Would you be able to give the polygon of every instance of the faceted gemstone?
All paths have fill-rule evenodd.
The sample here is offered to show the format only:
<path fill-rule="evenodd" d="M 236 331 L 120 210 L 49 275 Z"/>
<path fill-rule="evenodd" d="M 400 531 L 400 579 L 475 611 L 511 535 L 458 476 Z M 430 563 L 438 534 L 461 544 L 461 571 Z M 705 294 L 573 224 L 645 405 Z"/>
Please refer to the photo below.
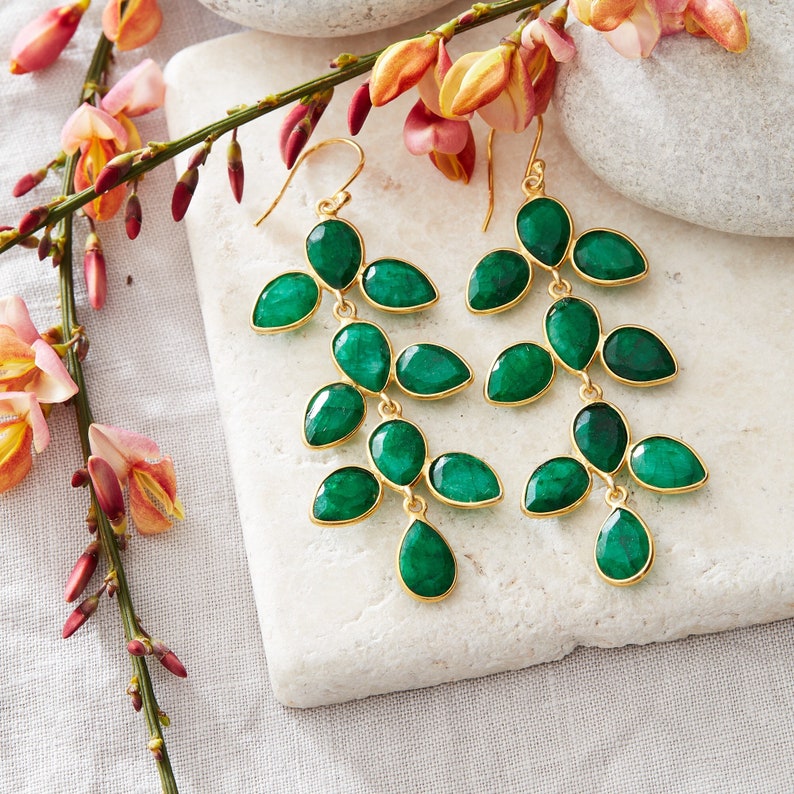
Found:
<path fill-rule="evenodd" d="M 534 342 L 518 342 L 500 353 L 490 370 L 487 379 L 485 390 L 487 400 L 494 403 L 509 405 L 518 405 L 526 403 L 542 395 L 550 385 L 555 373 L 555 366 L 551 355 L 546 349 Z"/>
<path fill-rule="evenodd" d="M 378 308 L 400 312 L 417 310 L 431 305 L 437 301 L 438 293 L 432 281 L 418 268 L 407 262 L 394 259 L 379 259 L 369 264 L 361 274 L 361 288 L 366 298 Z"/>
<path fill-rule="evenodd" d="M 555 267 L 562 262 L 568 249 L 572 234 L 572 226 L 569 214 L 564 206 L 556 200 L 548 197 L 542 197 L 527 202 L 520 208 L 516 216 L 516 233 L 519 241 L 536 260 L 548 267 Z"/>
<path fill-rule="evenodd" d="M 384 478 L 390 484 L 399 488 L 413 484 L 421 474 L 427 454 L 426 442 L 422 433 L 416 425 L 401 419 L 387 420 L 377 426 L 370 435 L 368 444 L 370 455 L 375 466 Z"/>
<path fill-rule="evenodd" d="M 705 484 L 708 475 L 705 467 L 693 449 L 681 440 L 665 436 L 649 436 L 633 445 L 628 458 L 630 474 L 642 485 L 651 489 L 668 492 L 679 492 L 693 490 Z"/>
<path fill-rule="evenodd" d="M 251 325 L 257 330 L 266 333 L 273 333 L 298 327 L 310 319 L 320 305 L 320 290 L 314 279 L 307 272 L 291 271 L 279 275 L 266 284 L 256 301 L 252 312 Z"/>
<path fill-rule="evenodd" d="M 602 356 L 604 364 L 610 374 L 620 380 L 635 384 L 647 385 L 668 380 L 677 375 L 677 363 L 672 353 L 663 340 L 653 332 L 643 327 L 626 325 L 616 328 L 606 338 L 603 345 Z"/>
<path fill-rule="evenodd" d="M 379 505 L 382 495 L 382 487 L 375 476 L 369 470 L 356 466 L 347 466 L 334 471 L 323 480 L 315 496 L 312 508 L 312 519 L 317 522 L 330 524 L 355 522 L 369 515 Z"/>
<path fill-rule="evenodd" d="M 582 234 L 573 246 L 572 259 L 574 266 L 586 279 L 612 286 L 637 281 L 648 273 L 647 260 L 639 249 L 629 238 L 615 231 L 603 229 L 593 229 Z"/>
<path fill-rule="evenodd" d="M 309 262 L 322 281 L 331 289 L 344 291 L 353 283 L 363 262 L 363 245 L 357 230 L 350 224 L 338 218 L 333 218 L 321 222 L 315 226 L 306 239 L 306 253 Z"/>
<path fill-rule="evenodd" d="M 597 536 L 594 554 L 597 567 L 601 575 L 612 584 L 621 585 L 628 585 L 640 580 L 650 569 L 653 562 L 654 552 L 653 541 L 647 529 L 637 515 L 627 507 L 617 507 L 606 519 Z"/>
<path fill-rule="evenodd" d="M 546 312 L 544 326 L 547 339 L 554 352 L 565 366 L 574 371 L 585 370 L 590 364 L 597 349 L 600 338 L 600 321 L 594 306 L 585 300 L 569 296 L 555 301 Z"/>
<path fill-rule="evenodd" d="M 454 554 L 441 534 L 428 523 L 420 519 L 416 519 L 409 525 L 404 534 L 398 551 L 397 564 L 399 578 L 410 594 L 419 599 L 431 601 L 439 600 L 449 594 L 456 583 L 457 569 Z"/>
<path fill-rule="evenodd" d="M 396 383 L 409 395 L 427 399 L 443 397 L 464 387 L 473 380 L 473 374 L 468 364 L 453 351 L 443 346 L 427 343 L 409 345 L 397 357 L 395 368 Z"/>
<path fill-rule="evenodd" d="M 547 461 L 538 466 L 528 479 L 525 490 L 523 508 L 529 515 L 552 515 L 567 512 L 583 501 L 590 491 L 592 483 L 591 475 L 581 462 L 569 456 L 560 456 Z"/>
<path fill-rule="evenodd" d="M 442 500 L 457 506 L 470 507 L 479 507 L 499 501 L 503 495 L 500 481 L 493 469 L 484 461 L 470 454 L 458 452 L 450 452 L 435 458 L 428 468 L 428 486 L 433 493 Z"/>
<path fill-rule="evenodd" d="M 572 427 L 572 436 L 575 445 L 585 459 L 600 471 L 606 474 L 612 474 L 618 471 L 623 463 L 629 439 L 628 428 L 625 421 L 619 411 L 609 403 L 597 401 L 590 404 L 581 409 L 574 419 Z"/>
<path fill-rule="evenodd" d="M 351 322 L 341 328 L 334 336 L 332 342 L 332 355 L 339 369 L 365 390 L 377 394 L 385 388 L 389 381 L 391 369 L 391 349 L 386 335 L 377 325 L 367 322 Z"/>
<path fill-rule="evenodd" d="M 467 305 L 473 312 L 494 312 L 508 308 L 524 297 L 531 283 L 532 273 L 529 263 L 519 252 L 511 249 L 497 249 L 486 254 L 476 265 L 469 278 L 467 297 Z"/>
<path fill-rule="evenodd" d="M 310 398 L 304 416 L 303 436 L 308 446 L 319 448 L 335 444 L 347 439 L 357 431 L 364 419 L 366 412 L 366 402 L 362 394 L 352 385 L 340 382 L 327 385 L 320 389 Z"/>

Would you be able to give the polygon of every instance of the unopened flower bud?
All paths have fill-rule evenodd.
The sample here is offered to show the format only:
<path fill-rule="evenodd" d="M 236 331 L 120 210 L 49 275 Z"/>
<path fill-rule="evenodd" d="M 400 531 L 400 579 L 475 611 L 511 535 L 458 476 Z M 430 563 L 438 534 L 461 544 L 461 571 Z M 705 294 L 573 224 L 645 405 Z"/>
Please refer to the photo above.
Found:
<path fill-rule="evenodd" d="M 160 709 L 158 709 L 157 716 L 160 723 L 162 725 L 165 727 L 170 727 L 170 719 L 166 713 Z"/>
<path fill-rule="evenodd" d="M 41 237 L 38 244 L 38 255 L 39 261 L 42 261 L 49 256 L 52 248 L 52 241 L 49 233 L 45 232 Z"/>
<path fill-rule="evenodd" d="M 45 221 L 50 211 L 49 207 L 42 205 L 33 208 L 26 213 L 19 222 L 18 227 L 19 234 L 24 236 L 29 234 L 38 226 Z"/>
<path fill-rule="evenodd" d="M 199 170 L 195 169 L 189 169 L 181 176 L 176 185 L 173 193 L 171 206 L 173 219 L 177 222 L 181 221 L 185 215 L 189 206 L 199 180 Z"/>
<path fill-rule="evenodd" d="M 75 350 L 77 357 L 80 362 L 83 362 L 87 356 L 89 350 L 90 344 L 88 339 L 85 335 L 81 334 L 78 338 L 75 344 Z"/>
<path fill-rule="evenodd" d="M 136 239 L 140 232 L 142 223 L 142 207 L 137 192 L 133 191 L 128 198 L 125 210 L 125 227 L 127 235 L 130 240 Z"/>
<path fill-rule="evenodd" d="M 130 697 L 132 706 L 137 713 L 141 710 L 143 703 L 139 687 L 139 681 L 137 676 L 133 676 L 126 690 L 126 694 Z"/>
<path fill-rule="evenodd" d="M 158 737 L 152 739 L 148 742 L 147 747 L 152 753 L 155 760 L 160 761 L 163 759 L 162 749 L 163 741 Z"/>
<path fill-rule="evenodd" d="M 38 249 L 40 243 L 39 239 L 34 236 L 29 236 L 19 241 L 18 245 L 29 250 Z"/>
<path fill-rule="evenodd" d="M 70 614 L 65 623 L 62 632 L 62 638 L 66 639 L 76 632 L 90 617 L 97 609 L 99 602 L 99 595 L 95 594 L 86 599 Z"/>
<path fill-rule="evenodd" d="M 42 168 L 37 171 L 26 174 L 18 181 L 13 189 L 13 196 L 17 198 L 23 196 L 44 180 L 48 172 L 47 168 Z"/>
<path fill-rule="evenodd" d="M 134 162 L 134 153 L 124 153 L 113 158 L 101 169 L 94 183 L 94 189 L 97 194 L 100 195 L 108 191 L 117 185 L 126 175 L 130 170 Z"/>
<path fill-rule="evenodd" d="M 106 263 L 100 240 L 95 232 L 90 232 L 86 239 L 85 250 L 83 262 L 84 270 L 84 276 L 90 304 L 94 309 L 99 310 L 104 306 L 107 294 L 107 282 Z"/>
<path fill-rule="evenodd" d="M 152 653 L 152 647 L 146 638 L 142 637 L 132 639 L 128 642 L 127 649 L 131 655 L 139 657 L 149 655 Z"/>
<path fill-rule="evenodd" d="M 349 130 L 351 135 L 358 135 L 372 108 L 372 103 L 369 88 L 369 80 L 360 86 L 354 93 L 349 104 L 347 117 Z"/>
<path fill-rule="evenodd" d="M 99 506 L 107 516 L 114 528 L 125 516 L 125 507 L 120 483 L 111 465 L 102 458 L 95 456 L 90 456 L 87 465 Z"/>
<path fill-rule="evenodd" d="M 73 474 L 71 480 L 71 484 L 73 488 L 83 487 L 89 482 L 89 475 L 86 468 L 78 468 Z"/>
<path fill-rule="evenodd" d="M 333 88 L 316 94 L 306 103 L 302 102 L 295 106 L 285 118 L 280 129 L 279 144 L 283 159 L 288 169 L 292 167 L 303 149 L 332 98 L 333 94 Z"/>
<path fill-rule="evenodd" d="M 205 143 L 193 152 L 192 152 L 188 161 L 188 170 L 197 169 L 205 163 L 211 150 L 211 145 Z"/>
<path fill-rule="evenodd" d="M 94 573 L 98 563 L 98 558 L 100 546 L 99 542 L 95 541 L 88 545 L 75 564 L 65 586 L 64 594 L 64 598 L 67 603 L 71 603 L 82 594 L 84 590 Z"/>
<path fill-rule="evenodd" d="M 170 672 L 178 677 L 183 678 L 187 678 L 187 670 L 175 654 L 171 651 L 170 651 L 158 659 L 163 666 Z"/>
<path fill-rule="evenodd" d="M 92 534 L 96 532 L 97 528 L 97 520 L 94 506 L 95 505 L 91 504 L 87 512 L 85 521 L 87 526 L 88 531 Z"/>
<path fill-rule="evenodd" d="M 236 201 L 240 203 L 243 195 L 244 179 L 244 168 L 240 144 L 236 139 L 236 129 L 227 149 L 227 171 L 231 190 Z"/>

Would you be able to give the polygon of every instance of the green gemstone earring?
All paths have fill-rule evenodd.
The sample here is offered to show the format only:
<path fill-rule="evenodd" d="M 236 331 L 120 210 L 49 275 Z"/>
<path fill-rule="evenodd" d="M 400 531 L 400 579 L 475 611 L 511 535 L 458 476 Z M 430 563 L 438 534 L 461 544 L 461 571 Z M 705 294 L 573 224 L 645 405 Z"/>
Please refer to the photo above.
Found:
<path fill-rule="evenodd" d="M 638 485 L 662 493 L 679 493 L 703 487 L 709 474 L 699 455 L 686 442 L 656 433 L 632 442 L 629 422 L 618 408 L 603 399 L 603 389 L 591 380 L 590 368 L 598 358 L 609 376 L 626 385 L 648 387 L 668 382 L 678 375 L 678 364 L 668 345 L 653 331 L 638 325 L 621 325 L 606 333 L 595 305 L 572 294 L 572 284 L 559 273 L 567 261 L 577 275 L 589 283 L 609 287 L 634 283 L 648 275 L 648 260 L 636 244 L 623 233 L 603 228 L 587 230 L 575 238 L 572 218 L 563 203 L 545 194 L 544 163 L 537 156 L 543 126 L 539 116 L 537 134 L 522 185 L 526 199 L 515 216 L 515 230 L 519 250 L 505 248 L 493 250 L 480 259 L 469 276 L 466 304 L 477 315 L 501 312 L 518 304 L 529 290 L 536 267 L 552 276 L 548 289 L 552 301 L 543 318 L 544 344 L 523 340 L 500 352 L 491 366 L 484 387 L 485 400 L 497 406 L 519 406 L 537 400 L 551 388 L 558 366 L 580 379 L 579 395 L 584 404 L 573 419 L 570 432 L 574 454 L 555 457 L 538 466 L 526 481 L 520 509 L 529 517 L 540 518 L 567 514 L 582 504 L 590 493 L 594 475 L 606 483 L 605 500 L 611 511 L 597 534 L 593 555 L 598 573 L 609 584 L 621 586 L 637 583 L 649 573 L 654 561 L 653 535 L 638 514 L 628 506 L 628 490 L 613 479 L 626 467 Z"/>
<path fill-rule="evenodd" d="M 393 383 L 408 397 L 427 400 L 444 398 L 466 388 L 473 380 L 472 368 L 454 351 L 437 343 L 415 343 L 395 354 L 387 334 L 377 323 L 361 318 L 348 293 L 356 286 L 369 306 L 388 313 L 406 313 L 426 309 L 439 300 L 435 285 L 419 268 L 402 259 L 380 258 L 366 264 L 363 240 L 357 228 L 337 214 L 352 199 L 347 189 L 364 167 L 364 154 L 359 145 L 348 139 L 330 138 L 303 152 L 272 205 L 255 223 L 260 224 L 277 205 L 303 159 L 319 149 L 332 144 L 346 144 L 357 150 L 360 162 L 346 183 L 332 196 L 316 204 L 318 221 L 305 240 L 305 253 L 309 270 L 291 270 L 274 277 L 264 286 L 254 304 L 249 324 L 255 333 L 270 334 L 299 328 L 311 319 L 321 305 L 324 292 L 333 298 L 332 313 L 340 326 L 331 339 L 331 358 L 341 378 L 318 389 L 310 398 L 303 415 L 302 440 L 311 449 L 334 447 L 351 439 L 365 422 L 368 398 L 376 399 L 380 421 L 369 434 L 366 445 L 367 467 L 351 465 L 333 470 L 318 486 L 310 508 L 310 520 L 323 526 L 356 523 L 373 514 L 383 499 L 384 486 L 401 494 L 408 522 L 397 548 L 396 567 L 399 582 L 410 595 L 421 601 L 438 601 L 450 595 L 457 581 L 456 558 L 444 537 L 427 519 L 428 503 L 415 489 L 423 481 L 432 496 L 447 505 L 472 509 L 502 501 L 502 483 L 487 462 L 467 453 L 451 451 L 431 458 L 426 437 L 416 424 L 403 417 L 402 405 L 387 393 Z"/>

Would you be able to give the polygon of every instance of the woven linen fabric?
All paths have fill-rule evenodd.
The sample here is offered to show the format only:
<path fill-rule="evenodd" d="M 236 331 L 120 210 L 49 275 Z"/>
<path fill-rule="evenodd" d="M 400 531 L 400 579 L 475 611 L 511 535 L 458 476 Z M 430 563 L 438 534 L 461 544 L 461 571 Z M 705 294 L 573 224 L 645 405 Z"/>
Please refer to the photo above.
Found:
<path fill-rule="evenodd" d="M 148 629 L 171 645 L 188 668 L 189 678 L 179 681 L 155 663 L 150 669 L 161 706 L 173 720 L 166 737 L 181 792 L 434 792 L 784 792 L 792 789 L 792 701 L 794 620 L 656 646 L 579 650 L 560 662 L 493 677 L 307 711 L 289 711 L 276 703 L 271 694 L 214 393 L 184 229 L 171 221 L 169 206 L 175 173 L 167 166 L 147 176 L 140 188 L 145 220 L 139 240 L 128 243 L 119 218 L 100 229 L 109 267 L 109 297 L 104 311 L 92 312 L 80 287 L 78 309 L 92 343 L 86 371 L 95 418 L 149 435 L 174 459 L 187 518 L 165 536 L 133 537 L 124 558 L 139 616 Z M 80 458 L 71 411 L 57 406 L 51 420 L 52 441 L 22 485 L 0 497 L 1 717 L 0 790 L 22 792 L 153 792 L 160 789 L 142 716 L 133 711 L 124 692 L 131 672 L 115 603 L 105 601 L 90 622 L 68 641 L 60 639 L 61 625 L 72 608 L 61 600 L 65 577 L 89 539 L 83 523 L 87 495 L 68 486 Z M 0 75 L 0 223 L 15 224 L 27 208 L 59 192 L 55 179 L 18 201 L 9 196 L 17 177 L 46 163 L 57 151 L 59 130 L 73 108 L 96 35 L 101 6 L 92 7 L 58 65 L 35 76 Z M 188 0 L 163 3 L 166 19 L 159 37 L 143 50 L 118 56 L 119 71 L 150 55 L 160 63 L 184 46 L 239 29 Z M 56 273 L 29 251 L 16 249 L 0 256 L 0 295 L 22 294 L 40 330 L 58 321 Z M 5 0 L 0 11 L 0 52 L 7 53 L 16 29 L 52 4 L 47 0 Z M 161 111 L 138 121 L 143 140 L 161 140 L 167 136 Z M 78 241 L 86 228 L 77 220 Z"/>

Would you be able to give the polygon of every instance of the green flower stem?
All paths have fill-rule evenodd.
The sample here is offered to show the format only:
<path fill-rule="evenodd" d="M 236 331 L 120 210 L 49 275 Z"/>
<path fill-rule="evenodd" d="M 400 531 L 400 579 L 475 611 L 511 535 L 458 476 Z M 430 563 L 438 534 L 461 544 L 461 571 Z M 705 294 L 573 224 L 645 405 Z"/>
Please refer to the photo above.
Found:
<path fill-rule="evenodd" d="M 151 156 L 134 164 L 119 184 L 123 184 L 140 178 L 143 174 L 156 168 L 182 152 L 207 140 L 212 142 L 224 134 L 259 118 L 275 110 L 312 94 L 324 91 L 370 71 L 382 49 L 360 57 L 343 59 L 345 66 L 285 91 L 271 95 L 250 106 L 241 106 L 230 111 L 225 118 L 211 123 L 180 138 L 168 142 L 150 144 Z M 460 17 L 438 27 L 455 33 L 463 32 L 515 13 L 525 12 L 524 18 L 535 16 L 544 8 L 557 0 L 502 0 L 494 3 L 478 3 L 473 6 L 474 13 L 461 24 Z M 59 221 L 97 197 L 92 187 L 81 192 L 70 195 L 51 209 L 49 215 L 34 230 Z M 16 245 L 22 238 L 10 234 L 6 239 L 0 238 L 0 253 Z M 91 80 L 86 80 L 86 86 L 91 86 Z"/>
<path fill-rule="evenodd" d="M 100 508 L 92 488 L 91 497 L 97 520 L 97 533 L 108 563 L 108 569 L 114 571 L 118 586 L 116 596 L 127 642 L 139 634 L 136 615 L 115 534 L 106 516 Z M 178 790 L 167 751 L 158 714 L 159 709 L 146 662 L 143 657 L 130 656 L 134 673 L 138 679 L 143 711 L 151 741 L 158 743 L 160 757 L 156 761 L 163 791 L 169 794 L 177 794 Z M 60 220 L 58 230 L 62 248 L 62 257 L 59 269 L 59 284 L 63 330 L 67 340 L 79 326 L 74 295 L 72 214 L 68 214 Z M 78 431 L 84 460 L 90 455 L 88 430 L 93 420 L 89 404 L 82 366 L 74 346 L 69 346 L 66 356 L 67 366 L 79 390 L 72 400 L 76 415 Z M 103 34 L 97 44 L 80 98 L 80 102 L 91 99 L 114 46 Z M 78 157 L 76 154 L 65 158 L 62 187 L 65 196 L 73 189 L 73 180 Z"/>

